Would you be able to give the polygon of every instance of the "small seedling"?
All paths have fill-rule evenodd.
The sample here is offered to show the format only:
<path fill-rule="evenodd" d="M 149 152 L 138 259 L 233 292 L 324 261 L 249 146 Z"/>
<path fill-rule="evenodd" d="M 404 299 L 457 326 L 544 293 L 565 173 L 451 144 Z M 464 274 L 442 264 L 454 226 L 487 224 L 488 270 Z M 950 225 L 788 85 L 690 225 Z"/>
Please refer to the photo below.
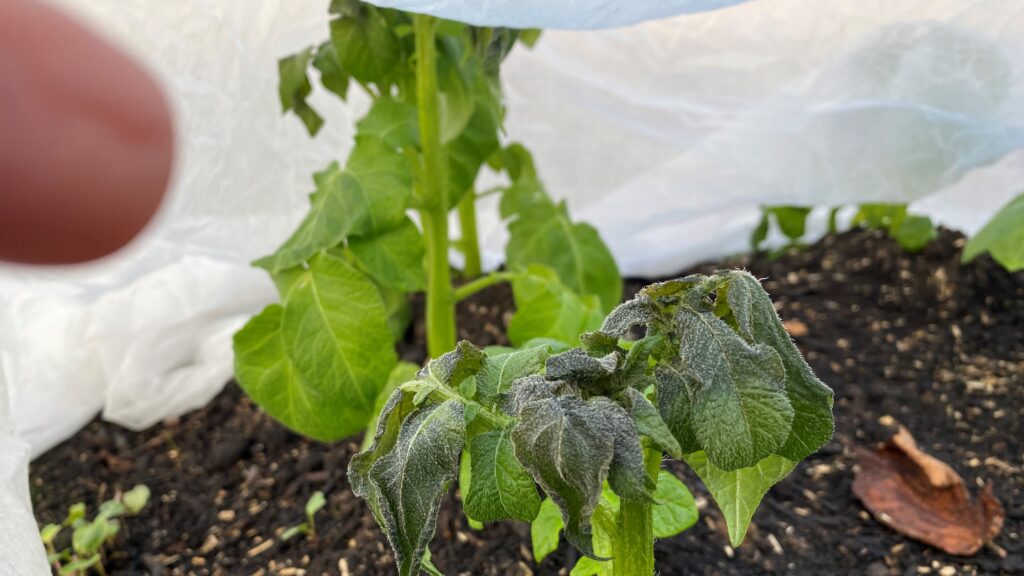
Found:
<path fill-rule="evenodd" d="M 120 530 L 120 517 L 137 515 L 147 505 L 150 495 L 150 489 L 144 485 L 138 485 L 118 499 L 113 499 L 103 502 L 96 517 L 91 522 L 86 520 L 87 510 L 85 503 L 77 503 L 69 507 L 68 515 L 61 524 L 48 524 L 41 529 L 40 535 L 48 554 L 48 560 L 57 570 L 60 575 L 86 576 L 92 568 L 97 573 L 102 575 L 106 574 L 103 564 L 103 547 L 112 543 Z M 57 549 L 56 539 L 65 528 L 71 528 L 70 548 Z"/>
<path fill-rule="evenodd" d="M 316 491 L 309 499 L 305 506 L 306 520 L 307 521 L 287 529 L 281 536 L 281 541 L 286 541 L 300 534 L 306 535 L 309 540 L 315 540 L 316 534 L 315 515 L 319 511 L 326 505 L 326 499 L 323 491 Z"/>

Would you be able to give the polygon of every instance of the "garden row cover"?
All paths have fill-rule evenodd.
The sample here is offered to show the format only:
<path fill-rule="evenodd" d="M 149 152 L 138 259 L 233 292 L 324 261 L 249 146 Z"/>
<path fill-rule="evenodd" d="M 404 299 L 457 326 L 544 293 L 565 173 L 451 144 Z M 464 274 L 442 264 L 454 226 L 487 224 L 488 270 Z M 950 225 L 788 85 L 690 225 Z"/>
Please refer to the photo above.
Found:
<path fill-rule="evenodd" d="M 508 135 L 531 146 L 551 194 L 567 199 L 575 218 L 595 223 L 627 275 L 664 275 L 701 259 L 744 251 L 760 204 L 835 204 L 865 201 L 903 201 L 951 226 L 971 232 L 1020 189 L 1024 166 L 1024 4 L 955 0 L 910 0 L 867 7 L 859 0 L 839 0 L 821 6 L 798 0 L 762 0 L 630 27 L 592 32 L 548 31 L 532 52 L 517 48 L 502 71 L 509 100 Z M 311 173 L 348 153 L 352 121 L 365 111 L 367 100 L 356 97 L 346 104 L 318 91 L 311 103 L 330 120 L 312 141 L 293 117 L 280 117 L 276 89 L 276 58 L 326 38 L 326 2 L 219 0 L 56 0 L 109 34 L 155 70 L 167 88 L 178 120 L 178 161 L 172 192 L 156 224 L 128 250 L 103 262 L 66 270 L 0 269 L 0 355 L 12 419 L 0 412 L 0 544 L 14 519 L 26 520 L 24 449 L 13 430 L 38 454 L 76 431 L 100 410 L 110 420 L 138 429 L 205 404 L 231 375 L 230 335 L 252 314 L 274 298 L 273 285 L 247 262 L 273 250 L 303 216 Z M 667 14 L 650 10 L 690 11 L 734 2 L 649 0 L 573 2 L 387 0 L 394 4 L 455 16 L 474 5 L 481 13 L 465 17 L 487 23 L 499 14 L 519 24 L 596 27 Z M 480 224 L 487 265 L 499 265 L 505 236 L 492 203 L 481 203 Z M 9 557 L 5 548 L 0 551 L 0 576 Z M 533 14 L 546 20 L 519 20 Z"/>

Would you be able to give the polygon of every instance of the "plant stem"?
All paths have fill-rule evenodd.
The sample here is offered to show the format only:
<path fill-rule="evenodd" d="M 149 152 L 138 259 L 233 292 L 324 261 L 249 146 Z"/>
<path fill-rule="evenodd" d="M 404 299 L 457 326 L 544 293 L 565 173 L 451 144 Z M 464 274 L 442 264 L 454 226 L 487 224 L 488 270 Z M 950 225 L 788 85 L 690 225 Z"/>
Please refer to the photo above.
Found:
<path fill-rule="evenodd" d="M 441 147 L 434 19 L 430 16 L 418 14 L 414 16 L 416 54 L 416 79 L 418 114 L 422 149 L 423 175 L 421 186 L 423 197 L 421 216 L 426 243 L 428 274 L 426 321 L 428 352 L 431 357 L 437 357 L 453 348 L 455 344 L 455 312 L 448 259 L 448 201 Z"/>
<path fill-rule="evenodd" d="M 477 278 L 481 273 L 481 263 L 477 228 L 475 203 L 476 197 L 475 193 L 472 189 L 464 194 L 458 205 L 458 210 L 461 232 L 462 251 L 465 259 L 464 276 L 468 278 Z"/>
<path fill-rule="evenodd" d="M 613 572 L 614 576 L 649 576 L 654 573 L 654 540 L 652 508 L 650 504 L 632 500 L 622 499 L 617 524 L 617 532 L 614 539 L 613 551 L 614 555 Z M 661 461 L 661 451 L 658 447 L 644 446 L 644 456 L 647 473 L 657 479 Z"/>
<path fill-rule="evenodd" d="M 460 301 L 476 293 L 489 287 L 505 281 L 511 281 L 518 275 L 510 272 L 493 272 L 489 274 L 467 283 L 455 289 L 454 294 L 455 301 Z"/>

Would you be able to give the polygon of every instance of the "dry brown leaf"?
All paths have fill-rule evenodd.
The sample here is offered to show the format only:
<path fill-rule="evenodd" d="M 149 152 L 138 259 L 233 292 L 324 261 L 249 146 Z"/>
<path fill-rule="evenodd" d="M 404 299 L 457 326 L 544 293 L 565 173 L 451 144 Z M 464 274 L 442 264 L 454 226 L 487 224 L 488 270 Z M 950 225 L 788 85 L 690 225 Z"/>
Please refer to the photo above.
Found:
<path fill-rule="evenodd" d="M 993 496 L 991 484 L 986 484 L 976 501 L 972 499 L 961 477 L 950 466 L 921 451 L 908 431 L 901 426 L 896 434 L 873 450 L 857 448 L 859 468 L 853 484 L 853 492 L 879 521 L 899 532 L 955 555 L 968 556 L 975 554 L 984 544 L 994 538 L 1002 529 L 1005 513 L 999 501 Z"/>

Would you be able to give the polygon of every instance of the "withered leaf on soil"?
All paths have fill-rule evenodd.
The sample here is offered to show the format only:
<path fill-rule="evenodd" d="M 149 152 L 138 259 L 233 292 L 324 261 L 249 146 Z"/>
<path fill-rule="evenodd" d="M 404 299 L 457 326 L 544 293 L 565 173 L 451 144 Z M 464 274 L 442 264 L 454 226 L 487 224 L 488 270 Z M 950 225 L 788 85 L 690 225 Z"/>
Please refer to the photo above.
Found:
<path fill-rule="evenodd" d="M 873 450 L 858 448 L 857 456 L 860 469 L 854 481 L 853 492 L 879 521 L 901 533 L 954 555 L 971 556 L 999 533 L 1003 525 L 1005 514 L 1000 502 L 993 496 L 991 484 L 986 484 L 977 500 L 972 499 L 961 477 L 947 464 L 921 451 L 908 431 L 901 426 L 894 436 Z"/>

